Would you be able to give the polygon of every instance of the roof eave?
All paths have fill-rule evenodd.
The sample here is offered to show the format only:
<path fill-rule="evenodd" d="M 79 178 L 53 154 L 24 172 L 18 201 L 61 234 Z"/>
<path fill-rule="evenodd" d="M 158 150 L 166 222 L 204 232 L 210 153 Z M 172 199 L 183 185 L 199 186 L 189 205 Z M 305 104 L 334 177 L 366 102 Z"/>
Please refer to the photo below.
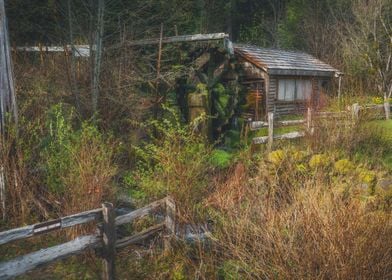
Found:
<path fill-rule="evenodd" d="M 283 75 L 292 76 L 308 76 L 327 77 L 333 77 L 337 71 L 330 69 L 332 70 L 320 70 L 300 69 L 278 69 L 270 68 L 266 70 L 269 75 L 280 75 L 285 76 Z"/>

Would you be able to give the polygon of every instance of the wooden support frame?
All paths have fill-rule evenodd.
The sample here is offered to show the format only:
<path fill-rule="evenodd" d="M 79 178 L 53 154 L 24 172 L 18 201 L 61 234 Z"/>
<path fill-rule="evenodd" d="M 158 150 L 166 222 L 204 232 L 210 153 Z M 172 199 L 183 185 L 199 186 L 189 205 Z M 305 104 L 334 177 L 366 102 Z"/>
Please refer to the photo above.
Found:
<path fill-rule="evenodd" d="M 102 253 L 103 261 L 103 267 L 102 280 L 111 280 L 115 279 L 115 258 L 116 246 L 115 248 L 116 240 L 115 213 L 112 203 L 105 203 L 102 205 L 103 221 L 103 235 L 102 233 L 103 247 Z"/>
<path fill-rule="evenodd" d="M 170 250 L 171 248 L 171 240 L 176 233 L 176 207 L 174 202 L 172 198 L 168 197 L 167 199 L 166 197 L 166 214 L 165 221 L 166 231 L 166 235 L 164 239 L 164 248 L 166 252 Z"/>
<path fill-rule="evenodd" d="M 169 37 L 166 37 L 162 38 L 161 42 L 164 43 L 191 42 L 202 41 L 222 40 L 223 39 L 229 38 L 229 35 L 225 33 L 213 33 L 211 34 L 203 34 L 185 35 Z M 160 39 L 143 39 L 145 40 L 140 40 L 130 41 L 125 43 L 126 46 L 138 46 L 151 45 L 158 44 L 160 43 Z"/>
<path fill-rule="evenodd" d="M 175 216 L 176 208 L 174 200 L 170 198 L 164 198 L 127 214 L 115 217 L 115 209 L 111 203 L 106 203 L 102 204 L 102 208 L 96 209 L 49 221 L 14 229 L 3 232 L 0 232 L 0 245 L 19 240 L 61 229 L 94 221 L 101 222 L 100 231 L 95 234 L 82 236 L 68 242 L 44 249 L 4 262 L 0 263 L 0 279 L 10 279 L 23 274 L 31 270 L 46 264 L 75 255 L 80 254 L 87 249 L 98 249 L 102 252 L 103 268 L 102 279 L 115 279 L 115 260 L 116 250 L 129 245 L 140 243 L 154 236 L 165 229 L 170 241 L 176 233 L 176 224 Z M 159 208 L 163 209 L 165 217 L 163 222 L 159 223 L 131 236 L 123 238 L 119 240 L 116 239 L 116 227 L 128 223 L 152 213 Z"/>
<path fill-rule="evenodd" d="M 268 115 L 268 150 L 270 151 L 272 148 L 273 141 L 274 135 L 274 114 L 273 112 L 269 112 Z"/>

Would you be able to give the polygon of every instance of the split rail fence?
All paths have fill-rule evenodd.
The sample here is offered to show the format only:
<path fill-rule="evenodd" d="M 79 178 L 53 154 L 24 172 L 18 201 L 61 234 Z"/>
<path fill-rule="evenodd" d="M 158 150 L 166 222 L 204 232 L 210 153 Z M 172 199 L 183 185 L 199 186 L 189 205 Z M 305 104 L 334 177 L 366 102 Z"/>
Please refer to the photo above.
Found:
<path fill-rule="evenodd" d="M 62 244 L 47 248 L 21 256 L 11 260 L 0 263 L 0 279 L 9 279 L 25 273 L 40 266 L 51 263 L 55 261 L 79 254 L 88 249 L 100 249 L 100 255 L 103 260 L 103 268 L 102 279 L 108 280 L 115 279 L 115 258 L 116 250 L 132 244 L 138 244 L 156 235 L 161 232 L 164 232 L 164 243 L 165 249 L 170 248 L 170 240 L 175 234 L 175 218 L 176 208 L 175 204 L 169 197 L 156 201 L 144 207 L 120 216 L 116 216 L 112 203 L 106 203 L 102 204 L 102 208 L 92 210 L 54 220 L 0 232 L 0 246 L 13 241 L 20 240 L 58 230 L 72 227 L 96 221 L 97 227 L 96 233 L 88 235 L 79 236 L 75 239 Z M 164 213 L 164 221 L 148 228 L 134 235 L 117 239 L 116 236 L 116 227 L 127 224 L 153 213 L 158 212 L 159 208 Z"/>
<path fill-rule="evenodd" d="M 274 140 L 293 139 L 304 137 L 307 133 L 312 135 L 314 131 L 314 118 L 323 119 L 333 118 L 335 121 L 351 115 L 353 122 L 355 122 L 359 119 L 361 112 L 372 110 L 384 111 L 385 117 L 388 121 L 390 117 L 390 104 L 378 105 L 368 105 L 360 106 L 357 102 L 351 106 L 350 111 L 330 112 L 313 111 L 310 107 L 307 111 L 305 119 L 293 120 L 275 120 L 273 112 L 268 113 L 267 122 L 261 121 L 253 121 L 249 122 L 249 127 L 252 132 L 263 128 L 268 128 L 268 135 L 266 136 L 256 137 L 252 139 L 253 144 L 267 144 L 269 149 L 272 147 Z M 292 127 L 294 126 L 304 126 L 304 130 L 291 132 L 283 134 L 277 135 L 273 132 L 276 127 Z"/>

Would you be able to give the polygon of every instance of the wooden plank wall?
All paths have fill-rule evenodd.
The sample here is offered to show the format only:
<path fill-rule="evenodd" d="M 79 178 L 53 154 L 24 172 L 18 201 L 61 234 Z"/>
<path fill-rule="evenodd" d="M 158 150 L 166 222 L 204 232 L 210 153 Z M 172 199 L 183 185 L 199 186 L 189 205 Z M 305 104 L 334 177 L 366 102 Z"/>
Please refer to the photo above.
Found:
<path fill-rule="evenodd" d="M 275 76 L 271 76 L 269 79 L 269 85 L 268 89 L 266 105 L 267 107 L 267 112 L 271 112 L 274 113 L 275 111 L 275 101 L 277 93 L 277 84 L 278 82 L 276 77 Z"/>
<path fill-rule="evenodd" d="M 270 76 L 269 83 L 269 88 L 267 96 L 267 112 L 273 112 L 276 118 L 283 115 L 296 114 L 300 114 L 306 111 L 306 109 L 308 106 L 307 102 L 302 102 L 296 101 L 290 102 L 278 101 L 277 98 L 278 84 L 278 80 L 280 76 Z M 313 106 L 317 106 L 319 99 L 318 78 L 313 78 L 312 84 L 313 90 L 313 98 L 312 100 Z M 287 78 L 286 76 L 281 78 Z M 292 78 L 296 78 L 294 75 Z"/>

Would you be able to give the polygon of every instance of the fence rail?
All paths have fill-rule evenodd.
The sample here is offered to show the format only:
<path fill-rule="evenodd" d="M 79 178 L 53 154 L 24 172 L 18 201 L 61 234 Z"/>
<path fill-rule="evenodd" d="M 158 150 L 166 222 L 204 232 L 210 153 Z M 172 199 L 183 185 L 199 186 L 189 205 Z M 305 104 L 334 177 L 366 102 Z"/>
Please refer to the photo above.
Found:
<path fill-rule="evenodd" d="M 274 119 L 274 113 L 268 113 L 268 122 L 260 121 L 253 121 L 249 122 L 249 129 L 253 131 L 268 127 L 268 136 L 255 137 L 252 141 L 253 144 L 267 144 L 270 149 L 274 140 L 293 139 L 304 137 L 306 133 L 313 134 L 314 130 L 313 122 L 315 118 L 320 119 L 341 119 L 349 116 L 351 111 L 353 122 L 357 121 L 359 118 L 361 110 L 384 110 L 386 120 L 390 119 L 390 109 L 391 105 L 387 103 L 381 105 L 369 104 L 361 106 L 357 103 L 356 103 L 351 106 L 350 111 L 330 112 L 325 112 L 317 111 L 313 112 L 311 108 L 307 109 L 306 119 L 294 120 L 289 120 L 283 121 Z M 299 126 L 300 125 L 305 125 L 304 130 L 300 131 L 295 131 L 279 135 L 275 135 L 274 132 L 275 127 Z"/>
<path fill-rule="evenodd" d="M 0 263 L 0 279 L 9 279 L 25 273 L 40 266 L 81 253 L 87 249 L 101 249 L 103 262 L 103 279 L 115 279 L 115 250 L 132 244 L 139 243 L 161 232 L 165 231 L 167 235 L 164 240 L 165 249 L 170 248 L 170 239 L 175 233 L 175 202 L 169 197 L 152 203 L 144 207 L 123 215 L 115 217 L 115 210 L 111 203 L 104 203 L 101 208 L 88 211 L 50 221 L 27 226 L 9 230 L 0 233 L 0 245 L 61 229 L 67 228 L 95 221 L 97 225 L 96 233 L 89 235 L 80 236 L 73 240 L 61 244 L 24 255 L 11 260 Z M 117 226 L 126 224 L 150 214 L 160 208 L 165 212 L 165 218 L 163 222 L 148 228 L 134 235 L 117 239 L 116 236 L 116 228 Z"/>

